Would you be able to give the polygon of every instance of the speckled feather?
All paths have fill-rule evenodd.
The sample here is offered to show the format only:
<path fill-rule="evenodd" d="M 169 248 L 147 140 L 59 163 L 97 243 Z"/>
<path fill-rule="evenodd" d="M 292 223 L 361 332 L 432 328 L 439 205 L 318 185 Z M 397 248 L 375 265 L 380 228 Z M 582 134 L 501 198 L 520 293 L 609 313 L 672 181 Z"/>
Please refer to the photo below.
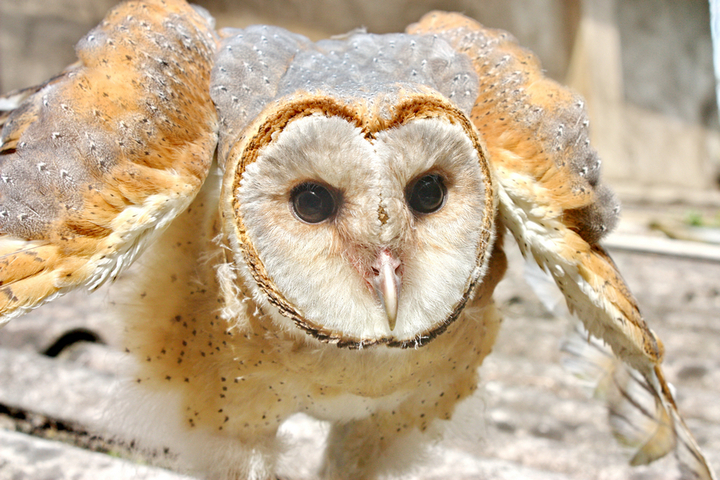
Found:
<path fill-rule="evenodd" d="M 422 433 L 435 438 L 438 420 L 449 420 L 458 402 L 468 397 L 477 388 L 477 368 L 490 351 L 500 326 L 500 316 L 492 304 L 492 292 L 505 272 L 505 257 L 500 248 L 492 258 L 489 273 L 476 295 L 462 313 L 462 317 L 436 339 L 420 349 L 346 349 L 315 341 L 310 336 L 280 326 L 249 293 L 248 287 L 227 278 L 237 267 L 219 267 L 228 260 L 229 250 L 215 241 L 223 223 L 208 213 L 217 211 L 219 178 L 212 178 L 193 204 L 149 250 L 142 277 L 129 279 L 119 301 L 127 305 L 123 321 L 127 327 L 124 343 L 138 363 L 135 380 L 138 390 L 131 390 L 130 411 L 120 427 L 151 445 L 169 446 L 195 468 L 222 478 L 271 478 L 276 452 L 275 432 L 285 419 L 299 411 L 329 421 L 348 430 L 329 442 L 327 473 L 320 478 L 373 478 L 377 466 L 362 459 L 370 452 L 379 460 L 397 439 Z M 394 458 L 400 471 L 412 459 Z M 171 431 L 164 421 L 173 414 Z M 197 265 L 185 258 L 203 258 Z M 222 292 L 229 287 L 233 297 Z M 240 298 L 238 306 L 227 305 Z M 227 306 L 235 314 L 226 316 Z M 153 322 L 145 321 L 152 314 Z"/>
<path fill-rule="evenodd" d="M 0 313 L 5 319 L 40 303 L 44 298 L 80 285 L 95 287 L 113 277 L 137 255 L 150 236 L 156 234 L 172 217 L 187 207 L 207 174 L 216 140 L 215 112 L 208 91 L 210 69 L 216 41 L 210 24 L 194 10 L 181 1 L 124 2 L 77 44 L 79 64 L 33 93 L 8 116 L 2 130 L 0 166 L 0 263 Z"/>

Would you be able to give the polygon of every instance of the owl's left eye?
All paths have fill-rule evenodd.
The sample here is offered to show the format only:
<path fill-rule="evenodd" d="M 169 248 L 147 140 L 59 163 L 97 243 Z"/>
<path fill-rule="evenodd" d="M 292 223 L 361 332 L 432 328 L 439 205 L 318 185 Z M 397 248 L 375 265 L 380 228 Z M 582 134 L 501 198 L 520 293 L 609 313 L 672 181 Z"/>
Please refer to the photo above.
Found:
<path fill-rule="evenodd" d="M 430 174 L 422 177 L 411 184 L 406 194 L 407 201 L 412 210 L 417 213 L 424 214 L 432 213 L 438 210 L 443 206 L 447 192 L 443 179 L 440 175 L 434 174 Z"/>
<path fill-rule="evenodd" d="M 299 219 L 307 223 L 314 224 L 319 223 L 331 217 L 336 212 L 336 201 L 334 196 L 326 186 L 317 183 L 307 182 L 299 185 L 293 188 L 290 197 L 292 207 L 294 212 Z"/>

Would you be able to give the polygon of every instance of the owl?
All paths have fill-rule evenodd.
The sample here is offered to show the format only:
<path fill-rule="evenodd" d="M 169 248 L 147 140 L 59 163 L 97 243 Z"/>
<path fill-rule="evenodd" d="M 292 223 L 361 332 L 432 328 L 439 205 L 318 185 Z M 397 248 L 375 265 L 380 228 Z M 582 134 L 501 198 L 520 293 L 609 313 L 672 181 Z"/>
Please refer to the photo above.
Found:
<path fill-rule="evenodd" d="M 441 433 L 443 424 L 478 386 L 478 367 L 490 352 L 501 322 L 491 294 L 506 270 L 503 236 L 513 234 L 523 254 L 550 274 L 589 334 L 605 342 L 652 393 L 657 420 L 639 443 L 633 463 L 646 463 L 674 451 L 685 474 L 705 479 L 715 478 L 679 415 L 661 369 L 663 346 L 646 324 L 612 260 L 598 242 L 617 220 L 618 204 L 599 178 L 600 160 L 588 141 L 588 123 L 582 98 L 543 76 L 538 60 L 504 32 L 488 29 L 458 14 L 433 12 L 399 34 L 375 35 L 359 32 L 317 42 L 270 25 L 216 32 L 208 13 L 178 0 L 142 0 L 121 4 L 77 44 L 78 62 L 43 85 L 6 95 L 0 151 L 0 309 L 4 322 L 74 288 L 96 289 L 142 257 L 131 270 L 120 311 L 124 347 L 133 364 L 125 399 L 127 431 L 149 446 L 167 446 L 195 470 L 213 479 L 271 479 L 282 447 L 277 430 L 292 414 L 303 413 L 331 424 L 320 479 L 371 479 L 413 464 L 415 453 Z"/>

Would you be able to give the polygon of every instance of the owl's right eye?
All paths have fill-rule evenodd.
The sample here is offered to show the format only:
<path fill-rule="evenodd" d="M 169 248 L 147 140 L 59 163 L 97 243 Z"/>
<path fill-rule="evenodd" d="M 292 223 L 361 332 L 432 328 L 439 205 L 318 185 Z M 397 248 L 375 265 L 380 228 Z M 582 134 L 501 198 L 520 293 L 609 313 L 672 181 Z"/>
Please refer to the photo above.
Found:
<path fill-rule="evenodd" d="M 321 184 L 310 182 L 306 182 L 295 187 L 291 192 L 290 199 L 293 210 L 296 216 L 301 220 L 307 223 L 312 224 L 319 223 L 331 217 L 336 212 L 336 202 L 335 197 L 328 188 Z"/>

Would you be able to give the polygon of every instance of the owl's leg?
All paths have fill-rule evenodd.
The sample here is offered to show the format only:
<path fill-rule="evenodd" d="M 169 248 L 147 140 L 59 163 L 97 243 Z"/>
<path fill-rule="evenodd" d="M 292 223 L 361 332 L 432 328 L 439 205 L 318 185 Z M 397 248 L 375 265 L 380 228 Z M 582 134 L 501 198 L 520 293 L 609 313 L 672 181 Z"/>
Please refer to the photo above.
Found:
<path fill-rule="evenodd" d="M 195 448 L 188 448 L 183 453 L 195 469 L 202 473 L 207 480 L 277 480 L 275 473 L 276 461 L 280 448 L 274 435 L 263 435 L 262 438 L 255 438 L 252 443 L 230 437 L 215 436 L 214 438 L 206 437 L 199 443 L 192 442 Z"/>
<path fill-rule="evenodd" d="M 175 466 L 181 471 L 208 480 L 276 480 L 275 472 L 277 460 L 286 447 L 282 439 L 277 437 L 277 427 L 247 431 L 230 428 L 228 423 L 222 431 L 211 424 L 211 418 L 202 418 L 209 412 L 201 411 L 200 417 L 191 416 L 197 420 L 190 425 L 184 403 L 186 399 L 180 392 L 170 390 L 160 391 L 146 388 L 152 381 L 146 378 L 141 384 L 126 384 L 118 385 L 111 412 L 108 416 L 113 431 L 117 432 L 120 438 L 135 443 L 139 449 L 151 452 L 168 449 L 177 462 Z M 267 399 L 259 399 L 267 403 Z"/>
<path fill-rule="evenodd" d="M 364 480 L 375 479 L 382 473 L 406 470 L 408 465 L 415 459 L 415 455 L 431 438 L 416 428 L 403 429 L 402 426 L 397 426 L 390 412 L 379 412 L 365 419 L 351 422 L 333 425 L 328 438 L 324 462 L 320 477 L 326 480 Z"/>
<path fill-rule="evenodd" d="M 442 420 L 449 420 L 458 403 L 472 394 L 476 388 L 478 379 L 475 369 L 470 369 L 446 382 L 425 388 L 420 387 L 407 399 L 399 405 L 385 409 L 379 409 L 366 418 L 333 424 L 328 438 L 321 478 L 328 480 L 371 480 L 385 474 L 405 473 L 420 462 L 428 444 L 440 438 L 444 429 Z"/>

